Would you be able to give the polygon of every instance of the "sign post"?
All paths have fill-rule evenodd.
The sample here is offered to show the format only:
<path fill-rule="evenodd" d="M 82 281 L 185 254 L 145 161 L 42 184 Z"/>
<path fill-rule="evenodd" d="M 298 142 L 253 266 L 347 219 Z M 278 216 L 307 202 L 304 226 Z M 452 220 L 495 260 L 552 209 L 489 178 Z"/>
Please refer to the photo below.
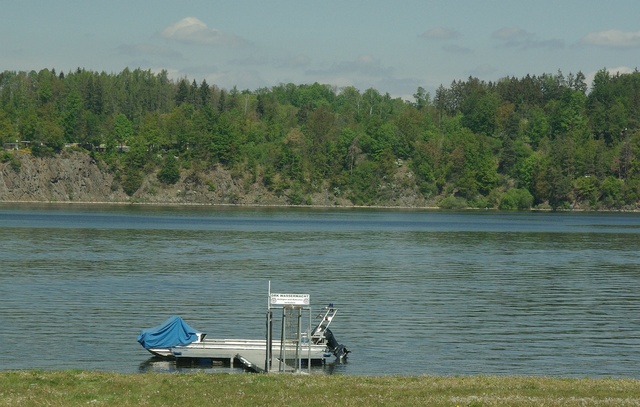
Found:
<path fill-rule="evenodd" d="M 308 307 L 310 304 L 310 294 L 280 294 L 270 293 L 270 298 L 269 303 L 270 308 L 280 308 L 286 306 L 297 306 Z"/>
<path fill-rule="evenodd" d="M 301 368 L 300 346 L 302 337 L 301 317 L 303 309 L 309 309 L 309 331 L 311 328 L 311 319 L 310 294 L 271 293 L 271 285 L 269 281 L 268 311 L 267 309 L 266 346 L 265 372 L 269 372 L 272 364 L 273 328 L 273 317 L 272 308 L 283 308 L 280 354 L 280 370 L 284 370 L 284 364 L 286 360 L 286 352 L 287 332 L 285 329 L 285 324 L 292 324 L 287 320 L 292 317 L 291 311 L 296 310 L 298 315 L 297 328 L 293 338 L 296 346 L 296 370 Z M 310 338 L 307 338 L 309 349 L 309 359 L 310 357 Z M 307 361 L 310 369 L 310 360 Z"/>

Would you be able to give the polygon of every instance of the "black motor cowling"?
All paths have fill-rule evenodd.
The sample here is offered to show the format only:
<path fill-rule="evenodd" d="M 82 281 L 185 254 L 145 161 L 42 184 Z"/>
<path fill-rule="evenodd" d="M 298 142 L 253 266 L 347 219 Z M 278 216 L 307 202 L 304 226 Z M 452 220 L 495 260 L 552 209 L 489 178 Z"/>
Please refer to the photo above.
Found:
<path fill-rule="evenodd" d="M 338 343 L 338 342 L 333 334 L 330 329 L 327 328 L 324 335 L 327 341 L 327 345 L 331 352 L 341 361 L 345 360 L 350 352 L 344 345 Z"/>

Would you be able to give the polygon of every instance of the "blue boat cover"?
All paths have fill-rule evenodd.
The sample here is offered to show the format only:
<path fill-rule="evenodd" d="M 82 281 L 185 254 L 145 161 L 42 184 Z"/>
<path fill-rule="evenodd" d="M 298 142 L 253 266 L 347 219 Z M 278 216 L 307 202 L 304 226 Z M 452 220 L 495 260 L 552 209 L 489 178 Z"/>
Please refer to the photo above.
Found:
<path fill-rule="evenodd" d="M 162 324 L 153 328 L 143 329 L 136 339 L 145 349 L 156 348 L 166 348 L 176 346 L 181 346 L 189 344 L 197 340 L 197 331 L 192 328 L 178 316 L 172 316 Z"/>

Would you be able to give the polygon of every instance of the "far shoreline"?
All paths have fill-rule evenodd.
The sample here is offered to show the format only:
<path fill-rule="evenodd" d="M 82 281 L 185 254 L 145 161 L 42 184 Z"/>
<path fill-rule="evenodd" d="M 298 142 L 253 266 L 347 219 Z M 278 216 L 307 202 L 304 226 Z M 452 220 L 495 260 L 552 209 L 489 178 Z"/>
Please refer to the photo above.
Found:
<path fill-rule="evenodd" d="M 49 201 L 27 200 L 23 201 L 17 200 L 1 200 L 0 205 L 7 204 L 71 205 L 139 206 L 194 207 L 209 207 L 244 208 L 249 209 L 253 208 L 294 209 L 316 209 L 333 210 L 368 209 L 408 211 L 438 211 L 449 212 L 482 211 L 508 214 L 509 213 L 544 212 L 573 213 L 571 212 L 588 213 L 640 213 L 640 208 L 636 209 L 618 209 L 592 210 L 579 208 L 563 209 L 541 208 L 532 208 L 525 210 L 503 210 L 496 208 L 477 208 L 471 207 L 451 209 L 434 206 L 421 207 L 415 206 L 362 205 L 313 205 L 269 204 L 247 204 L 180 202 L 106 201 Z"/>

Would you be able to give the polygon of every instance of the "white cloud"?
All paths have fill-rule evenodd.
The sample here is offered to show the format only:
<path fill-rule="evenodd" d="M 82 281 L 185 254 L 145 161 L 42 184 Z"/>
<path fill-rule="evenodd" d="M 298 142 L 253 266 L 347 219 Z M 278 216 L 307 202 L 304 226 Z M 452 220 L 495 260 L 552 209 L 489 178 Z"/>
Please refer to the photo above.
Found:
<path fill-rule="evenodd" d="M 430 39 L 443 40 L 447 40 L 459 38 L 460 36 L 459 32 L 453 29 L 444 27 L 436 27 L 428 30 L 422 33 L 419 37 Z"/>
<path fill-rule="evenodd" d="M 614 76 L 618 74 L 629 74 L 635 72 L 636 69 L 625 66 L 620 66 L 613 68 L 605 68 L 610 75 Z M 593 71 L 585 74 L 585 83 L 590 86 L 592 85 L 594 77 L 598 71 Z"/>
<path fill-rule="evenodd" d="M 183 74 L 178 70 L 174 68 L 160 67 L 155 67 L 150 69 L 152 73 L 156 74 L 157 75 L 164 71 L 167 73 L 167 77 L 172 80 L 178 80 L 184 78 L 184 74 Z"/>
<path fill-rule="evenodd" d="M 610 30 L 590 33 L 581 39 L 582 44 L 598 46 L 621 48 L 627 48 L 640 47 L 640 31 L 632 32 L 626 32 L 619 30 L 612 29 Z"/>
<path fill-rule="evenodd" d="M 165 38 L 178 41 L 183 43 L 216 46 L 228 46 L 232 47 L 246 44 L 245 40 L 233 34 L 227 33 L 217 29 L 208 27 L 205 23 L 195 17 L 186 17 L 171 25 L 162 31 L 161 35 Z"/>
<path fill-rule="evenodd" d="M 555 49 L 559 49 L 564 48 L 564 41 L 559 39 L 541 39 L 537 38 L 536 34 L 527 31 L 517 27 L 506 27 L 492 33 L 492 38 L 502 42 L 503 46 L 524 49 L 540 48 Z"/>
<path fill-rule="evenodd" d="M 624 74 L 629 74 L 635 72 L 635 69 L 633 68 L 628 67 L 624 66 L 619 66 L 621 67 L 611 68 L 607 68 L 607 70 L 611 75 Z"/>

